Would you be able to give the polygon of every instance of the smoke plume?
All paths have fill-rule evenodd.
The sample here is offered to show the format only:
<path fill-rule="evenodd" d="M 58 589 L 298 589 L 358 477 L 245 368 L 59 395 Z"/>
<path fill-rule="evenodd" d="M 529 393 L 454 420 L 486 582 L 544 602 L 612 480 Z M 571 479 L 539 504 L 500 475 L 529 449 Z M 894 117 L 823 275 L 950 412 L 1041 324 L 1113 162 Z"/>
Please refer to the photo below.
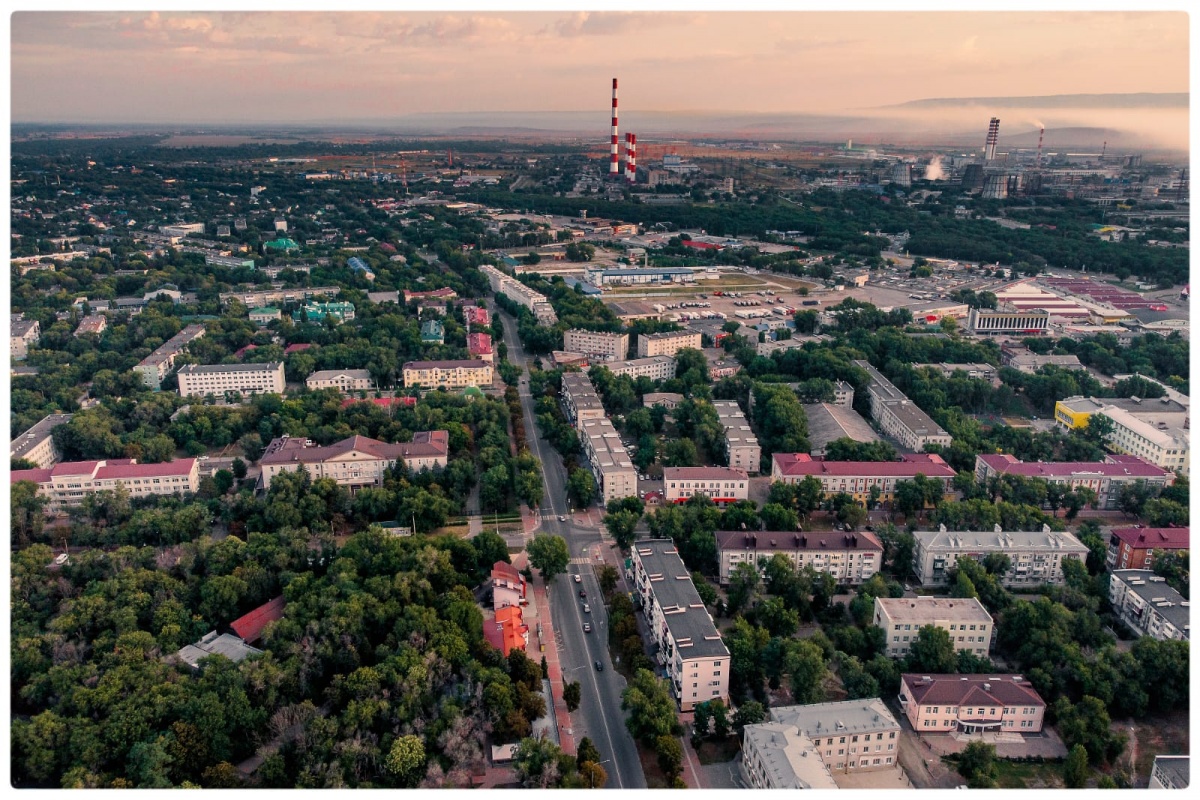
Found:
<path fill-rule="evenodd" d="M 941 164 L 942 156 L 935 156 L 926 167 L 925 176 L 925 180 L 945 180 L 945 174 Z"/>

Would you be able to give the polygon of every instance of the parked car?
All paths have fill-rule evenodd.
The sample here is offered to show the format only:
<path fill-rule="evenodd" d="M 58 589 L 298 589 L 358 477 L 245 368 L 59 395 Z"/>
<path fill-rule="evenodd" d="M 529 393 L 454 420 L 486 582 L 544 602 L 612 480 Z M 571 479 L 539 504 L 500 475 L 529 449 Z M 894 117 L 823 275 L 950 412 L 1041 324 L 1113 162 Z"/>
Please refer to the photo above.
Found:
<path fill-rule="evenodd" d="M 564 515 L 559 515 L 558 519 L 561 523 L 566 521 L 566 516 Z"/>
<path fill-rule="evenodd" d="M 586 613 L 590 613 L 590 605 L 586 603 L 584 604 L 583 605 L 583 612 Z"/>
<path fill-rule="evenodd" d="M 586 598 L 587 594 L 586 590 L 580 589 L 579 594 L 580 598 Z"/>

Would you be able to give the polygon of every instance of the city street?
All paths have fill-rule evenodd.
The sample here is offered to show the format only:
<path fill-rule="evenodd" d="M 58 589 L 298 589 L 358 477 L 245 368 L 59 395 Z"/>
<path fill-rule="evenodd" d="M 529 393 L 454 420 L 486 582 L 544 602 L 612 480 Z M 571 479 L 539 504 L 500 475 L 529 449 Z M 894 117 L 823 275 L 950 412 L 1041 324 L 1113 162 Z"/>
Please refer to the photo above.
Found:
<path fill-rule="evenodd" d="M 603 765 L 609 777 L 607 788 L 645 788 L 646 784 L 634 742 L 624 724 L 624 714 L 620 708 L 625 681 L 613 668 L 607 649 L 607 619 L 595 570 L 588 565 L 597 562 L 595 554 L 603 543 L 599 527 L 576 523 L 576 514 L 571 515 L 566 492 L 566 473 L 559 455 L 540 435 L 534 420 L 533 401 L 527 381 L 523 380 L 518 387 L 529 445 L 533 454 L 541 464 L 545 488 L 539 532 L 560 535 L 566 540 L 572 560 L 566 576 L 558 576 L 548 590 L 564 682 L 579 681 L 581 685 L 581 706 L 572 716 L 575 745 L 585 736 L 589 737 L 607 761 Z M 524 369 L 530 360 L 518 338 L 516 321 L 504 311 L 496 310 L 502 318 L 509 362 Z M 592 625 L 592 633 L 582 631 L 585 620 Z M 605 669 L 598 673 L 593 665 L 598 660 Z M 583 613 L 583 602 L 590 604 L 590 613 Z M 573 574 L 580 574 L 582 583 L 575 584 Z M 580 589 L 587 592 L 586 601 L 578 596 Z"/>

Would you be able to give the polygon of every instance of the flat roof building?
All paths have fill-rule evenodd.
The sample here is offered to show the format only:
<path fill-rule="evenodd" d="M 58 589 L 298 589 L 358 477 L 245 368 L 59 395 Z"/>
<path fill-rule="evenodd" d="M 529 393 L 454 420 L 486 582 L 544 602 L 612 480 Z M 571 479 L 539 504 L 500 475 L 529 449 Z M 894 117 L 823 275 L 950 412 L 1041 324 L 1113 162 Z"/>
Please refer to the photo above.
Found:
<path fill-rule="evenodd" d="M 90 314 L 81 320 L 73 335 L 76 337 L 83 335 L 100 335 L 107 327 L 107 318 L 101 314 Z"/>
<path fill-rule="evenodd" d="M 851 408 L 828 403 L 816 403 L 803 405 L 806 414 L 812 453 L 823 457 L 826 448 L 830 442 L 845 438 L 861 443 L 869 443 L 881 440 L 869 423 Z"/>
<path fill-rule="evenodd" d="M 702 336 L 699 332 L 685 330 L 638 335 L 637 342 L 637 353 L 639 358 L 645 358 L 653 356 L 674 356 L 680 349 L 687 348 L 700 349 Z"/>
<path fill-rule="evenodd" d="M 1163 415 L 1161 419 L 1149 414 L 1137 415 L 1114 406 L 1105 406 L 1098 413 L 1112 421 L 1113 429 L 1106 439 L 1109 448 L 1117 452 L 1136 456 L 1147 462 L 1186 476 L 1190 470 L 1190 431 L 1187 427 L 1186 415 L 1182 425 L 1173 425 L 1167 420 L 1178 415 Z"/>
<path fill-rule="evenodd" d="M 771 722 L 744 726 L 739 766 L 743 782 L 752 789 L 817 789 L 834 790 L 839 788 L 832 778 L 829 769 L 817 754 L 813 741 L 794 726 Z"/>
<path fill-rule="evenodd" d="M 593 359 L 601 361 L 615 361 L 624 360 L 628 353 L 629 337 L 628 333 L 620 333 L 572 329 L 564 332 L 564 347 L 566 351 L 582 353 Z"/>
<path fill-rule="evenodd" d="M 1170 427 L 1184 427 L 1187 423 L 1189 406 L 1169 397 L 1149 399 L 1135 398 L 1098 398 L 1079 396 L 1073 396 L 1055 402 L 1055 423 L 1068 430 L 1086 428 L 1092 415 L 1107 407 L 1122 410 L 1137 418 L 1152 420 L 1157 427 L 1157 422 L 1165 422 Z"/>
<path fill-rule="evenodd" d="M 819 531 L 806 533 L 795 531 L 716 531 L 715 535 L 717 543 L 720 584 L 727 585 L 737 564 L 747 563 L 757 566 L 761 559 L 769 560 L 777 554 L 783 554 L 799 571 L 811 565 L 816 571 L 831 574 L 839 585 L 860 585 L 882 569 L 883 543 L 871 532 L 840 533 Z"/>
<path fill-rule="evenodd" d="M 156 390 L 160 388 L 162 381 L 174 366 L 177 357 L 192 342 L 205 334 L 204 325 L 194 324 L 186 326 L 147 356 L 132 369 L 140 375 L 145 385 Z"/>
<path fill-rule="evenodd" d="M 39 468 L 48 469 L 59 461 L 61 454 L 53 439 L 52 431 L 59 426 L 69 423 L 73 415 L 69 414 L 49 414 L 10 443 L 10 459 L 23 459 L 34 464 Z"/>
<path fill-rule="evenodd" d="M 1065 578 L 1061 563 L 1070 557 L 1084 562 L 1090 550 L 1068 531 L 1054 532 L 1046 524 L 1041 531 L 1005 531 L 997 524 L 991 532 L 973 531 L 948 531 L 943 524 L 938 531 L 915 531 L 913 566 L 917 579 L 924 586 L 946 586 L 949 582 L 949 574 L 960 558 L 969 557 L 979 562 L 992 553 L 1007 555 L 1012 563 L 1009 570 L 999 577 L 1003 585 L 1010 587 L 1063 583 Z"/>
<path fill-rule="evenodd" d="M 667 467 L 663 469 L 664 492 L 664 501 L 671 503 L 684 503 L 697 494 L 708 496 L 718 505 L 725 505 L 742 500 L 748 499 L 749 478 L 745 470 L 723 467 Z"/>
<path fill-rule="evenodd" d="M 1009 304 L 1003 304 L 995 309 L 973 308 L 968 311 L 966 328 L 973 334 L 978 335 L 1018 334 L 1033 335 L 1044 334 L 1048 330 L 1050 313 L 1043 309 L 1021 309 Z"/>
<path fill-rule="evenodd" d="M 285 374 L 283 361 L 260 363 L 204 365 L 186 365 L 178 370 L 179 393 L 182 397 L 211 395 L 222 396 L 232 392 L 247 395 L 270 393 L 283 394 L 285 390 Z"/>
<path fill-rule="evenodd" d="M 725 453 L 727 462 L 730 467 L 743 470 L 751 474 L 756 474 L 760 471 L 761 448 L 755 434 L 736 401 L 714 401 L 712 404 L 725 431 Z"/>
<path fill-rule="evenodd" d="M 1111 573 L 1109 589 L 1109 600 L 1117 617 L 1139 636 L 1148 636 L 1162 641 L 1190 639 L 1190 602 L 1177 591 L 1169 586 L 1164 578 L 1149 570 L 1116 570 Z"/>
<path fill-rule="evenodd" d="M 650 357 L 608 362 L 598 364 L 608 369 L 615 375 L 628 375 L 632 378 L 646 377 L 654 381 L 667 380 L 676 377 L 676 359 L 672 356 L 660 355 Z"/>
<path fill-rule="evenodd" d="M 1189 788 L 1190 776 L 1190 757 L 1186 755 L 1156 755 L 1152 767 L 1148 789 L 1173 789 L 1182 790 Z"/>
<path fill-rule="evenodd" d="M 872 416 L 884 433 L 894 438 L 903 447 L 911 451 L 922 452 L 927 444 L 938 444 L 947 447 L 953 442 L 949 434 L 868 362 L 864 360 L 857 360 L 853 363 L 868 373 L 869 379 L 868 389 Z"/>
<path fill-rule="evenodd" d="M 951 598 L 918 596 L 901 598 L 876 598 L 872 624 L 884 630 L 886 638 L 886 655 L 893 658 L 906 656 L 922 627 L 931 625 L 946 630 L 956 651 L 965 650 L 981 657 L 988 657 L 994 628 L 993 620 L 977 598 Z"/>
<path fill-rule="evenodd" d="M 791 726 L 811 739 L 816 747 L 816 753 L 833 772 L 850 773 L 891 769 L 898 759 L 900 726 L 882 700 L 878 698 L 859 699 L 803 705 L 779 706 L 769 709 L 770 720 L 776 723 Z"/>
<path fill-rule="evenodd" d="M 598 490 L 605 505 L 614 500 L 637 495 L 637 471 L 631 461 L 618 433 L 608 418 L 602 416 L 594 419 L 585 419 L 577 424 L 582 449 L 595 478 Z"/>
<path fill-rule="evenodd" d="M 567 372 L 562 374 L 562 398 L 567 418 L 577 429 L 581 429 L 583 421 L 601 419 L 606 416 L 601 399 L 596 393 L 590 378 L 584 373 Z"/>

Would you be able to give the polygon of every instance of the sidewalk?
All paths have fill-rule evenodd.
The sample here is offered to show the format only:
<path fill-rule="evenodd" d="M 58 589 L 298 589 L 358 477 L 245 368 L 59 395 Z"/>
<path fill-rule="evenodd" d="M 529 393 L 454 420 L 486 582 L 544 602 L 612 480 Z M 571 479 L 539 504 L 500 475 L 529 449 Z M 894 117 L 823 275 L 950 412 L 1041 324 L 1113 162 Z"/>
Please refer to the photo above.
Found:
<path fill-rule="evenodd" d="M 573 734 L 572 723 L 563 698 L 563 678 L 559 654 L 554 632 L 546 586 L 541 576 L 534 578 L 532 600 L 527 609 L 529 616 L 528 624 L 534 634 L 530 638 L 529 656 L 537 662 L 544 656 L 546 660 L 553 701 L 551 711 L 557 723 L 559 744 L 563 752 L 572 755 L 577 754 Z M 536 631 L 538 623 L 542 625 L 542 634 L 539 642 Z M 525 561 L 523 553 L 518 559 Z M 518 558 L 514 558 L 515 566 Z"/>

